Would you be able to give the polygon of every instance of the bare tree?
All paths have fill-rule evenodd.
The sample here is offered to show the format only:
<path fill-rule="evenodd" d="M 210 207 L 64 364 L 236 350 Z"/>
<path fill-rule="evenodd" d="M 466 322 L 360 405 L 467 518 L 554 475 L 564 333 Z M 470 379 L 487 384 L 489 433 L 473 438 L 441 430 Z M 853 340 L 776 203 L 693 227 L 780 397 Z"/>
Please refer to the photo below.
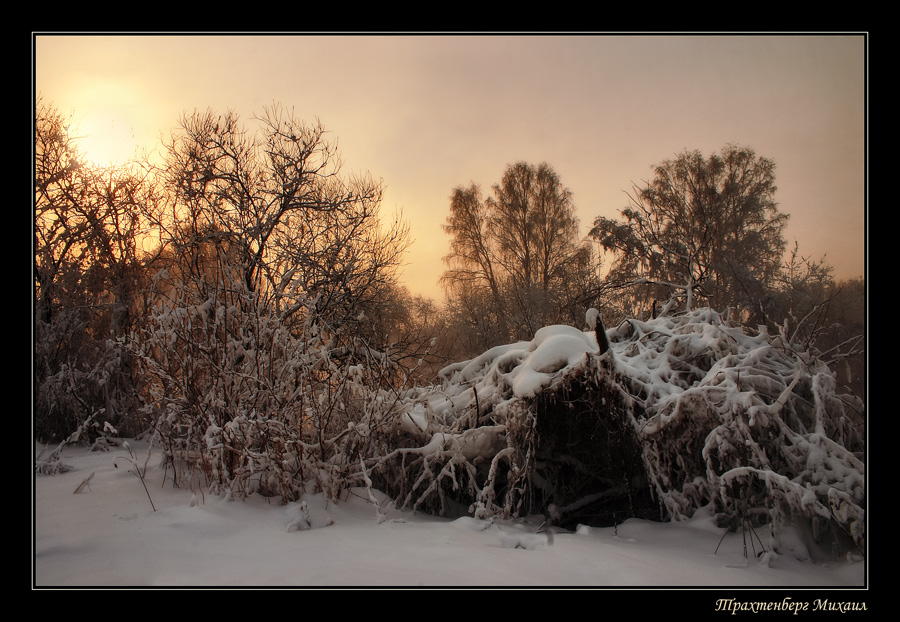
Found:
<path fill-rule="evenodd" d="M 386 228 L 379 216 L 383 185 L 367 176 L 343 176 L 335 142 L 328 140 L 321 124 L 306 124 L 277 105 L 264 110 L 259 134 L 249 135 L 234 114 L 195 113 L 182 119 L 182 130 L 168 145 L 167 178 L 178 204 L 164 229 L 171 230 L 174 222 L 187 229 L 196 237 L 211 237 L 230 245 L 247 289 L 269 299 L 287 320 L 304 308 L 306 299 L 315 298 L 318 314 L 336 323 L 353 319 L 392 285 L 408 244 L 408 226 L 398 217 Z"/>
<path fill-rule="evenodd" d="M 230 494 L 258 492 L 294 500 L 311 480 L 334 496 L 349 481 L 354 482 L 381 426 L 387 426 L 405 370 L 399 359 L 409 353 L 388 350 L 392 342 L 382 317 L 397 289 L 397 276 L 409 231 L 399 217 L 387 224 L 380 219 L 382 184 L 366 176 L 343 175 L 337 149 L 320 124 L 307 124 L 277 106 L 258 117 L 259 131 L 248 133 L 234 114 L 196 113 L 182 118 L 181 127 L 168 144 L 164 175 L 172 200 L 154 216 L 162 235 L 152 288 L 152 306 L 140 342 L 133 345 L 147 377 L 145 408 L 174 465 L 179 457 L 200 455 L 203 474 L 218 491 Z"/>
<path fill-rule="evenodd" d="M 451 195 L 450 212 L 443 230 L 451 236 L 450 247 L 452 252 L 444 258 L 449 267 L 441 277 L 441 281 L 454 298 L 473 303 L 480 299 L 482 304 L 475 306 L 468 304 L 468 308 L 480 317 L 491 318 L 499 333 L 505 337 L 508 333 L 504 299 L 501 293 L 501 268 L 498 264 L 497 254 L 490 227 L 491 214 L 482 198 L 480 188 L 474 183 L 467 187 L 456 187 Z M 479 340 L 475 347 L 489 345 Z"/>
<path fill-rule="evenodd" d="M 497 331 L 480 330 L 487 338 L 488 332 L 496 332 L 499 339 L 528 338 L 544 324 L 562 320 L 575 302 L 584 299 L 582 292 L 573 290 L 573 285 L 591 274 L 593 257 L 589 248 L 579 242 L 577 220 L 571 192 L 563 186 L 557 173 L 546 163 L 535 166 L 522 161 L 508 167 L 500 183 L 492 186 L 492 195 L 483 200 L 477 184 L 454 189 L 445 231 L 451 236 L 451 252 L 445 259 L 448 269 L 441 278 L 451 297 L 460 299 L 460 311 L 472 310 L 472 304 L 480 303 L 478 317 L 488 317 Z M 482 348 L 496 343 L 493 337 L 478 344 Z"/>
<path fill-rule="evenodd" d="M 788 216 L 778 211 L 774 198 L 774 164 L 771 160 L 756 156 L 752 149 L 728 145 L 721 153 L 706 158 L 696 151 L 683 153 L 654 167 L 655 178 L 642 187 L 635 187 L 628 207 L 622 210 L 623 221 L 598 217 L 590 233 L 608 251 L 616 255 L 609 279 L 639 285 L 652 285 L 651 298 L 677 296 L 688 309 L 700 303 L 721 309 L 731 306 L 749 313 L 757 313 L 759 296 L 772 283 L 780 268 L 785 246 L 783 232 Z"/>

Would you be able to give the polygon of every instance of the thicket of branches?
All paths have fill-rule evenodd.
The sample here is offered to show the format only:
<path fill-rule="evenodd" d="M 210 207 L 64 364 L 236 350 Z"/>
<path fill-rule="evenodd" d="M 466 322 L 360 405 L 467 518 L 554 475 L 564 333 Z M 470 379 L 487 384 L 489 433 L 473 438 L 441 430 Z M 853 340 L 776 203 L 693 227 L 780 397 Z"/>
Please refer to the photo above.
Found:
<path fill-rule="evenodd" d="M 409 239 L 406 225 L 399 218 L 383 223 L 380 211 L 382 184 L 368 177 L 344 175 L 335 145 L 320 124 L 306 124 L 277 106 L 263 111 L 257 132 L 248 132 L 234 115 L 205 112 L 186 115 L 168 143 L 163 167 L 101 170 L 82 163 L 66 122 L 49 106 L 39 105 L 35 121 L 35 343 L 34 407 L 35 435 L 43 441 L 61 441 L 77 431 L 83 441 L 104 440 L 107 435 L 148 433 L 161 448 L 173 482 L 231 495 L 257 492 L 293 501 L 309 486 L 331 493 L 365 481 L 367 462 L 380 453 L 385 430 L 392 430 L 398 398 L 419 366 L 427 365 L 431 335 L 422 330 L 429 308 L 405 292 L 395 278 Z"/>
<path fill-rule="evenodd" d="M 117 343 L 136 328 L 145 299 L 147 279 L 141 242 L 148 229 L 144 214 L 161 200 L 159 190 L 147 170 L 136 165 L 103 169 L 86 164 L 79 154 L 73 128 L 54 109 L 39 103 L 34 125 L 35 220 L 34 243 L 34 311 L 33 398 L 35 432 L 39 438 L 62 438 L 79 428 L 85 420 L 102 412 L 105 419 L 126 433 L 138 433 L 141 427 L 132 417 L 138 403 L 132 356 Z"/>
<path fill-rule="evenodd" d="M 486 200 L 475 185 L 454 189 L 446 231 L 451 235 L 447 310 L 405 291 L 396 280 L 409 235 L 399 216 L 386 223 L 381 214 L 382 182 L 343 173 L 336 145 L 319 123 L 307 124 L 278 106 L 263 110 L 252 133 L 231 113 L 199 112 L 185 116 L 165 146 L 165 164 L 100 168 L 84 163 L 66 120 L 40 101 L 35 115 L 34 432 L 39 441 L 105 443 L 110 437 L 149 434 L 172 484 L 224 495 L 262 494 L 288 503 L 313 490 L 335 499 L 350 486 L 379 487 L 404 506 L 446 512 L 458 505 L 481 517 L 542 512 L 561 524 L 593 516 L 677 518 L 711 502 L 723 523 L 776 525 L 797 518 L 836 541 L 863 546 L 862 402 L 835 383 L 850 383 L 859 374 L 862 281 L 835 287 L 827 266 L 794 253 L 782 260 L 781 216 L 774 207 L 771 165 L 748 151 L 732 150 L 708 161 L 695 154 L 657 168 L 658 179 L 637 195 L 624 223 L 598 220 L 592 233 L 618 260 L 603 283 L 590 247 L 578 239 L 571 194 L 548 165 L 513 164 Z M 601 297 L 618 328 L 606 332 L 583 313 Z M 443 367 L 450 352 L 477 352 L 476 358 Z M 697 305 L 730 305 L 735 322 Z M 43 473 L 60 468 L 53 455 L 34 464 Z M 422 382 L 443 366 L 437 384 Z"/>
<path fill-rule="evenodd" d="M 774 549 L 785 526 L 798 529 L 814 554 L 841 556 L 848 551 L 865 552 L 866 517 L 864 404 L 856 397 L 839 390 L 825 361 L 790 337 L 789 331 L 752 331 L 707 308 L 643 321 L 630 318 L 606 333 L 610 349 L 604 351 L 592 331 L 579 336 L 577 329 L 561 326 L 541 329 L 532 341 L 493 348 L 476 358 L 446 367 L 440 384 L 419 393 L 417 403 L 424 433 L 422 446 L 401 453 L 405 480 L 395 480 L 392 491 L 405 506 L 445 511 L 461 507 L 482 518 L 544 514 L 549 522 L 571 528 L 578 524 L 611 525 L 633 516 L 671 521 L 691 516 L 699 507 L 711 506 L 719 525 L 741 531 Z"/>

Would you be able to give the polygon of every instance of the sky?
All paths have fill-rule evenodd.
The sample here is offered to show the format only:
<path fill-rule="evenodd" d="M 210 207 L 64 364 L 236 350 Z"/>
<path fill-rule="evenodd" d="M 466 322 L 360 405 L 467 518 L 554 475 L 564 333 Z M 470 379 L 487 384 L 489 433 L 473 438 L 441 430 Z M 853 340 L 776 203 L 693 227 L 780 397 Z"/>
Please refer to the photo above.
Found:
<path fill-rule="evenodd" d="M 87 156 L 102 162 L 125 159 L 137 149 L 158 152 L 185 112 L 234 110 L 251 130 L 263 107 L 277 103 L 308 123 L 319 119 L 337 142 L 346 173 L 367 172 L 386 186 L 382 209 L 386 223 L 398 212 L 409 225 L 413 241 L 401 279 L 413 293 L 442 299 L 439 283 L 450 241 L 443 229 L 453 188 L 475 182 L 487 193 L 512 162 L 549 163 L 572 193 L 584 236 L 598 215 L 617 219 L 632 187 L 652 178 L 652 167 L 689 149 L 710 156 L 729 144 L 747 147 L 776 163 L 777 204 L 790 218 L 785 234 L 790 247 L 797 241 L 801 254 L 831 264 L 838 280 L 864 275 L 866 266 L 867 40 L 863 34 L 571 34 L 437 34 L 137 35 L 33 33 L 34 94 L 77 122 Z"/>

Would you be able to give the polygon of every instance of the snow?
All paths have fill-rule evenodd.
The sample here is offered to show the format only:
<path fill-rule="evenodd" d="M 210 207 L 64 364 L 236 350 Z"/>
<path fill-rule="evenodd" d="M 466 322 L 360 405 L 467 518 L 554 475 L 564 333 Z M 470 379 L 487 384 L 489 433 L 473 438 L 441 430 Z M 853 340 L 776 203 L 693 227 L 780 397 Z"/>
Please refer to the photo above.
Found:
<path fill-rule="evenodd" d="M 536 395 L 552 381 L 555 375 L 585 360 L 585 355 L 589 353 L 597 354 L 599 350 L 593 333 L 585 333 L 568 326 L 549 326 L 537 331 L 525 354 L 522 364 L 517 367 L 512 375 L 512 386 L 516 397 L 528 397 Z"/>
<path fill-rule="evenodd" d="M 531 398 L 545 389 L 556 379 L 565 376 L 566 372 L 584 362 L 588 354 L 598 355 L 599 347 L 594 332 L 583 332 L 574 327 L 563 325 L 554 325 L 539 329 L 531 341 L 523 341 L 496 347 L 471 360 L 446 367 L 440 374 L 457 390 L 449 389 L 454 395 L 459 395 L 473 382 L 479 386 L 480 395 L 490 398 L 499 383 L 512 388 L 512 398 Z M 462 402 L 453 400 L 451 408 L 455 410 L 464 409 L 468 404 L 470 395 L 466 394 Z M 445 394 L 449 387 L 443 386 L 442 390 Z"/>
<path fill-rule="evenodd" d="M 829 373 L 809 366 L 784 344 L 775 347 L 766 332 L 748 333 L 705 310 L 684 316 L 646 321 L 630 320 L 606 332 L 610 349 L 601 353 L 596 333 L 565 326 L 545 326 L 531 340 L 501 346 L 442 370 L 440 385 L 413 390 L 392 419 L 410 443 L 370 462 L 341 463 L 342 469 L 356 468 L 365 487 L 340 489 L 340 499 L 311 491 L 292 503 L 256 494 L 216 493 L 185 477 L 177 488 L 158 448 L 144 440 L 110 438 L 100 452 L 73 444 L 59 448 L 35 445 L 33 568 L 34 587 L 192 586 L 391 587 L 519 587 L 866 588 L 867 561 L 855 551 L 829 556 L 804 529 L 823 517 L 844 526 L 856 542 L 865 543 L 865 469 L 860 457 L 841 440 L 847 437 Z M 496 510 L 495 469 L 518 448 L 506 442 L 537 394 L 570 377 L 587 374 L 614 379 L 642 409 L 631 415 L 659 498 L 676 520 L 663 523 L 631 518 L 613 527 L 547 527 L 544 516 L 509 518 Z M 757 478 L 768 495 L 811 522 L 789 522 L 786 515 L 773 514 L 779 536 L 739 528 L 728 533 L 716 519 L 711 498 L 727 511 L 729 486 Z M 369 476 L 379 462 L 420 481 L 394 500 L 374 488 Z M 439 517 L 414 510 L 436 490 L 448 516 Z M 347 422 L 348 437 L 368 438 L 375 418 Z M 473 504 L 443 495 L 442 482 L 455 491 L 470 485 Z M 207 449 L 214 448 L 237 418 L 224 428 L 206 427 Z M 776 451 L 758 446 L 775 433 L 782 435 Z M 780 471 L 771 469 L 770 459 L 779 460 Z M 590 330 L 598 317 L 585 317 Z"/>
<path fill-rule="evenodd" d="M 580 527 L 570 533 L 541 531 L 541 518 L 487 521 L 467 516 L 441 518 L 397 509 L 376 491 L 378 506 L 373 506 L 365 489 L 348 490 L 340 503 L 328 503 L 321 494 L 307 494 L 301 501 L 283 505 L 256 495 L 233 500 L 173 486 L 151 451 L 145 489 L 133 470 L 132 456 L 121 442 L 107 451 L 92 452 L 84 447 L 64 447 L 60 460 L 68 469 L 53 475 L 34 475 L 34 587 L 194 586 L 390 587 L 441 586 L 478 587 L 707 587 L 743 586 L 755 588 L 820 587 L 865 587 L 865 562 L 855 558 L 822 563 L 803 545 L 802 533 L 781 538 L 783 550 L 745 557 L 742 533 L 727 533 L 713 525 L 709 511 L 701 510 L 688 520 L 663 524 L 633 519 L 611 528 Z M 131 441 L 138 466 L 144 464 L 148 449 L 145 441 Z M 843 591 L 839 600 L 855 600 L 856 594 Z"/>

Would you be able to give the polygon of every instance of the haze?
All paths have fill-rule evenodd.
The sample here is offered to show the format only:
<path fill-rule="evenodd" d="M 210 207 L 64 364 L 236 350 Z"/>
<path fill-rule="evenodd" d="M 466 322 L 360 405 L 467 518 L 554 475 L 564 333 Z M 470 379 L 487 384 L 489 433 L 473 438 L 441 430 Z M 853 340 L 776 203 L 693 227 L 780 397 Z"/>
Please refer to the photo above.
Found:
<path fill-rule="evenodd" d="M 385 221 L 399 210 L 410 225 L 414 241 L 402 279 L 410 291 L 442 299 L 438 283 L 449 241 L 442 229 L 453 187 L 475 181 L 486 190 L 500 179 L 507 165 L 517 161 L 548 162 L 572 191 L 584 234 L 598 215 L 617 217 L 633 184 L 652 178 L 652 166 L 689 148 L 710 155 L 730 143 L 748 147 L 776 162 L 777 202 L 791 218 L 786 234 L 790 246 L 799 241 L 801 253 L 833 265 L 836 279 L 864 276 L 866 253 L 866 37 L 860 34 L 754 35 L 279 35 L 236 36 L 68 35 L 34 33 L 34 93 L 78 121 L 88 157 L 101 161 L 124 160 L 137 148 L 156 151 L 184 112 L 234 110 L 253 129 L 252 116 L 276 102 L 309 122 L 318 118 L 338 141 L 346 172 L 367 171 L 386 182 Z"/>

